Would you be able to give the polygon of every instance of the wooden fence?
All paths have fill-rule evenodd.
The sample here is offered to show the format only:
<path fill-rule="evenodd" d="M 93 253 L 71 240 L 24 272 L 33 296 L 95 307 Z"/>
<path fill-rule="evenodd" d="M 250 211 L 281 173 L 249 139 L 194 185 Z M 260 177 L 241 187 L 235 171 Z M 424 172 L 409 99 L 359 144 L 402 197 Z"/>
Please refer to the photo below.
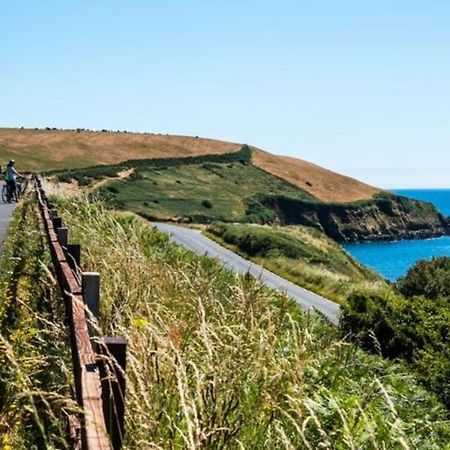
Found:
<path fill-rule="evenodd" d="M 69 230 L 65 227 L 54 206 L 48 199 L 38 178 L 34 177 L 34 188 L 39 206 L 57 280 L 65 307 L 66 320 L 69 328 L 76 400 L 83 413 L 69 418 L 69 433 L 73 448 L 84 450 L 117 450 L 121 449 L 124 430 L 124 413 L 126 342 L 123 338 L 102 337 L 98 327 L 100 292 L 100 278 L 98 273 L 84 272 L 80 269 L 80 245 L 69 244 Z"/>

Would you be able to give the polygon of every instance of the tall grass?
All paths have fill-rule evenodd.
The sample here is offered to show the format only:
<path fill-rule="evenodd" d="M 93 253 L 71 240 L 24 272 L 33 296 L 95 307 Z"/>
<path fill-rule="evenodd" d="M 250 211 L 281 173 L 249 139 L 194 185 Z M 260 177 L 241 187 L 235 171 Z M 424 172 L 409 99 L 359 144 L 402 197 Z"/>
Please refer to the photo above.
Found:
<path fill-rule="evenodd" d="M 69 447 L 66 437 L 66 415 L 76 408 L 71 398 L 70 356 L 60 300 L 52 277 L 48 269 L 49 260 L 37 210 L 28 199 L 16 209 L 0 265 L 0 450 L 31 449 L 64 449 Z"/>
<path fill-rule="evenodd" d="M 59 208 L 71 230 L 73 240 L 82 244 L 85 269 L 100 271 L 102 283 L 102 325 L 106 334 L 125 336 L 128 340 L 126 437 L 125 448 L 132 449 L 222 449 L 310 449 L 409 448 L 432 449 L 444 448 L 450 440 L 450 425 L 445 411 L 435 398 L 420 387 L 404 368 L 364 353 L 338 337 L 337 331 L 320 318 L 304 314 L 291 301 L 280 294 L 266 289 L 256 280 L 231 274 L 213 260 L 195 256 L 168 241 L 167 237 L 151 229 L 142 220 L 108 212 L 101 205 L 79 197 L 59 201 Z"/>

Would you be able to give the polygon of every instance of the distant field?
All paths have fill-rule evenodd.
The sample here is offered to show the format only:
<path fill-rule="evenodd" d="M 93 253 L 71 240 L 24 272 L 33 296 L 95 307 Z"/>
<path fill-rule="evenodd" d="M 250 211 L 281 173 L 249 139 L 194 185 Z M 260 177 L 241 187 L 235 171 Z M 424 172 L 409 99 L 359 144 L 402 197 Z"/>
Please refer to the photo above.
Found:
<path fill-rule="evenodd" d="M 131 159 L 166 158 L 184 157 L 208 154 L 218 154 L 227 153 L 239 150 L 239 144 L 203 138 L 136 133 L 90 132 L 63 131 L 4 129 L 0 129 L 0 160 L 16 159 L 19 169 L 37 171 L 54 169 L 75 168 L 104 164 L 112 164 Z"/>
<path fill-rule="evenodd" d="M 0 162 L 15 159 L 20 170 L 45 171 L 53 169 L 69 169 L 102 165 L 109 165 L 135 159 L 174 158 L 230 153 L 239 150 L 241 144 L 203 138 L 143 133 L 104 132 L 60 130 L 0 129 Z M 369 198 L 380 190 L 351 178 L 341 175 L 300 159 L 276 155 L 254 148 L 252 161 L 254 165 L 310 193 L 315 197 L 325 202 L 346 202 Z"/>

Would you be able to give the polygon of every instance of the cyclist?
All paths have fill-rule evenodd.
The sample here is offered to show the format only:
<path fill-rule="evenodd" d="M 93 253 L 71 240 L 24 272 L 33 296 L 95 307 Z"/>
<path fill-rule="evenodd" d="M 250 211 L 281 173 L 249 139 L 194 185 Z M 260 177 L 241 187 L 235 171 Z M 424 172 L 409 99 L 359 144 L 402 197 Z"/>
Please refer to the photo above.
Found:
<path fill-rule="evenodd" d="M 10 199 L 13 201 L 18 201 L 17 190 L 17 183 L 16 181 L 17 177 L 23 177 L 15 168 L 15 160 L 10 160 L 6 167 L 5 174 L 5 180 L 7 184 Z"/>

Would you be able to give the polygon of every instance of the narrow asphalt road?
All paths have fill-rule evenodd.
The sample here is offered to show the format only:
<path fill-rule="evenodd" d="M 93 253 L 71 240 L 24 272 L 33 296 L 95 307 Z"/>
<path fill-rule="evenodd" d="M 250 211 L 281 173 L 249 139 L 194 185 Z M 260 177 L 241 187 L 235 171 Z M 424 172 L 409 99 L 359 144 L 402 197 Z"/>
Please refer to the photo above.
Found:
<path fill-rule="evenodd" d="M 13 211 L 15 207 L 15 204 L 3 204 L 0 199 L 0 253 L 1 255 L 3 242 L 5 238 L 8 227 Z M 3 186 L 3 183 L 0 183 L 0 191 Z"/>
<path fill-rule="evenodd" d="M 298 286 L 280 277 L 258 265 L 245 259 L 204 236 L 199 230 L 195 230 L 170 224 L 151 222 L 157 229 L 170 235 L 173 241 L 198 254 L 211 256 L 220 260 L 228 269 L 241 274 L 249 273 L 256 278 L 260 278 L 266 286 L 282 291 L 292 298 L 302 307 L 306 310 L 316 310 L 325 315 L 328 319 L 334 323 L 338 322 L 340 307 L 336 303 Z"/>

